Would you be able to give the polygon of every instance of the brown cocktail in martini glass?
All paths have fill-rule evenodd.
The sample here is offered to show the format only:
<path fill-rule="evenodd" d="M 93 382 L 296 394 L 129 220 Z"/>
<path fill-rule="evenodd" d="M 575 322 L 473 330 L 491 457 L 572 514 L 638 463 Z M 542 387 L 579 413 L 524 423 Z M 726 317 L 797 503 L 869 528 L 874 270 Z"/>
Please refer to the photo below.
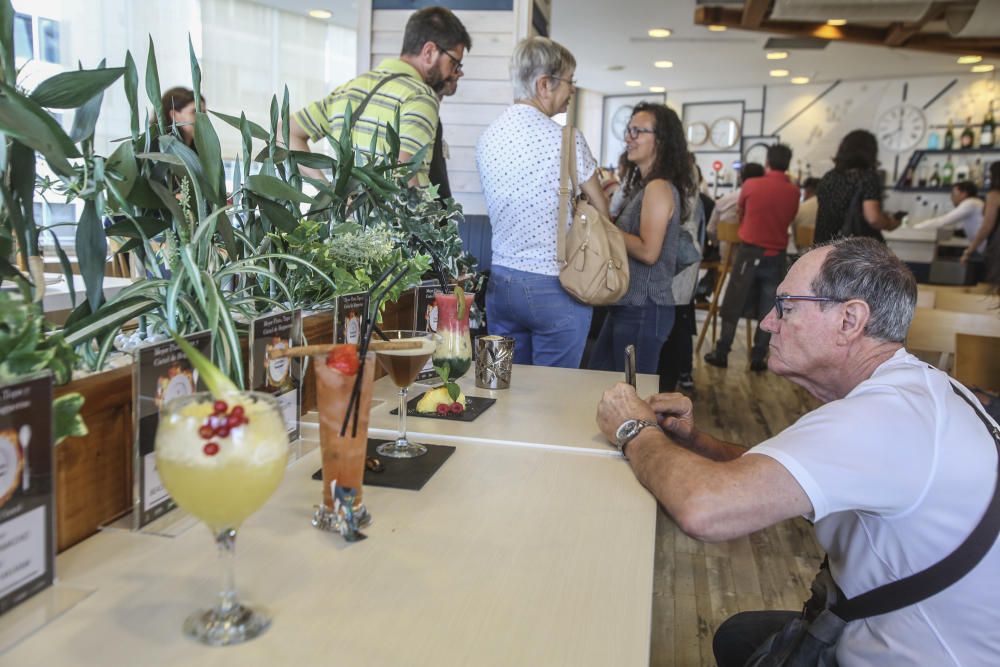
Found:
<path fill-rule="evenodd" d="M 377 448 L 377 454 L 391 458 L 414 458 L 426 454 L 427 449 L 424 445 L 407 440 L 406 429 L 407 395 L 408 389 L 437 347 L 434 333 L 408 330 L 390 330 L 382 333 L 388 341 L 408 344 L 392 345 L 375 347 L 380 364 L 384 367 L 395 385 L 399 388 L 399 434 L 397 439 L 380 444 Z"/>

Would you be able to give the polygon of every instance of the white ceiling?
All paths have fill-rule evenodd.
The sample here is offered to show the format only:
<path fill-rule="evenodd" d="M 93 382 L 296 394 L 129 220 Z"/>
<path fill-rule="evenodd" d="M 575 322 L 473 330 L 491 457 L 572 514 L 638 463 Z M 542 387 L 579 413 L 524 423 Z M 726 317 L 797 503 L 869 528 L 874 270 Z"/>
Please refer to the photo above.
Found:
<path fill-rule="evenodd" d="M 716 34 L 693 24 L 696 0 L 552 0 L 551 35 L 573 52 L 578 62 L 576 77 L 582 87 L 610 95 L 648 90 L 649 86 L 662 86 L 670 90 L 714 89 L 758 85 L 791 85 L 788 80 L 769 77 L 770 69 L 782 68 L 790 70 L 791 76 L 806 76 L 818 84 L 839 79 L 888 78 L 927 74 L 968 74 L 968 66 L 957 65 L 954 56 L 832 42 L 823 50 L 791 50 L 788 60 L 766 61 L 763 47 L 769 36 L 765 33 L 734 30 Z M 303 15 L 310 9 L 326 9 L 334 13 L 329 22 L 350 27 L 357 27 L 357 0 L 254 0 L 259 3 Z M 656 26 L 673 29 L 672 37 L 660 40 L 649 38 L 646 31 Z M 655 60 L 673 60 L 673 69 L 657 69 L 652 65 Z M 625 80 L 640 80 L 642 88 L 628 88 Z M 623 66 L 621 71 L 608 71 L 611 66 Z M 719 4 L 735 4 L 730 0 L 720 0 Z M 467 71 L 470 79 L 475 78 L 474 71 Z"/>
<path fill-rule="evenodd" d="M 716 34 L 693 24 L 696 0 L 552 0 L 551 36 L 574 52 L 578 65 L 576 76 L 582 87 L 610 94 L 646 91 L 649 86 L 663 86 L 668 90 L 714 89 L 767 84 L 781 85 L 789 80 L 769 77 L 769 70 L 780 68 L 789 69 L 792 76 L 808 76 L 815 82 L 831 82 L 838 79 L 889 78 L 921 74 L 960 74 L 969 72 L 968 66 L 956 65 L 956 56 L 831 42 L 825 49 L 791 51 L 788 60 L 766 61 L 763 46 L 769 37 L 766 33 L 732 30 Z M 673 29 L 672 37 L 654 41 L 646 35 L 653 26 Z M 652 65 L 655 60 L 672 60 L 675 66 L 670 69 L 657 69 Z M 625 80 L 640 80 L 642 88 L 629 88 L 624 85 Z M 608 66 L 623 65 L 622 71 L 608 71 Z"/>

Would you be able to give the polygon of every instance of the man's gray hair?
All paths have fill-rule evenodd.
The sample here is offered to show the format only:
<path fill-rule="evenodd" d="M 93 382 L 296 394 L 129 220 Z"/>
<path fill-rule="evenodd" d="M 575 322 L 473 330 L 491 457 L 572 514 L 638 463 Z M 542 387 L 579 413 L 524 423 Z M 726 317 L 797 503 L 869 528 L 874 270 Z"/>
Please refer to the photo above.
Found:
<path fill-rule="evenodd" d="M 870 337 L 892 342 L 904 343 L 914 312 L 917 295 L 916 281 L 910 269 L 883 243 L 871 238 L 854 237 L 834 240 L 817 246 L 831 248 L 811 286 L 814 294 L 842 301 L 857 299 L 868 303 L 870 314 L 864 333 Z M 824 302 L 821 306 L 830 306 Z"/>
<path fill-rule="evenodd" d="M 559 43 L 544 37 L 528 37 L 519 42 L 515 48 L 511 59 L 510 70 L 515 100 L 527 100 L 536 97 L 536 84 L 539 78 L 546 75 L 555 78 L 562 77 L 576 69 L 576 61 L 571 52 Z"/>

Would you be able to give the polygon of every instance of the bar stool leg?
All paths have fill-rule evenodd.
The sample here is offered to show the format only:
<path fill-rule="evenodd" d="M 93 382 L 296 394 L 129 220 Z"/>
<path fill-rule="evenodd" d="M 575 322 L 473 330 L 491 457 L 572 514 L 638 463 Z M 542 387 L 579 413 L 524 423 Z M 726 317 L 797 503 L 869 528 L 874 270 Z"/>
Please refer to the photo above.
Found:
<path fill-rule="evenodd" d="M 713 341 L 717 338 L 716 333 L 716 323 L 715 319 L 719 308 L 719 299 L 722 288 L 730 270 L 732 262 L 733 244 L 727 242 L 722 265 L 720 268 L 706 320 L 703 324 L 695 348 L 695 355 L 699 354 L 710 323 L 712 328 Z"/>

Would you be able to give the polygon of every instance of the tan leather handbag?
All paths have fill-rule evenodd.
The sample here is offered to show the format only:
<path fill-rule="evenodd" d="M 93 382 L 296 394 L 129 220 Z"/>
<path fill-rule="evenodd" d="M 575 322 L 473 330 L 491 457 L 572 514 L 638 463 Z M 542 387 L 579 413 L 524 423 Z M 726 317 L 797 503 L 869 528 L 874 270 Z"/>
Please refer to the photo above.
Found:
<path fill-rule="evenodd" d="M 581 195 L 573 198 L 578 188 L 577 177 L 576 143 L 572 125 L 567 125 L 563 130 L 557 240 L 557 258 L 560 264 L 559 282 L 569 294 L 582 303 L 596 306 L 614 304 L 626 294 L 629 282 L 629 267 L 624 237 L 620 230 Z M 566 213 L 572 210 L 572 225 L 568 225 Z"/>

